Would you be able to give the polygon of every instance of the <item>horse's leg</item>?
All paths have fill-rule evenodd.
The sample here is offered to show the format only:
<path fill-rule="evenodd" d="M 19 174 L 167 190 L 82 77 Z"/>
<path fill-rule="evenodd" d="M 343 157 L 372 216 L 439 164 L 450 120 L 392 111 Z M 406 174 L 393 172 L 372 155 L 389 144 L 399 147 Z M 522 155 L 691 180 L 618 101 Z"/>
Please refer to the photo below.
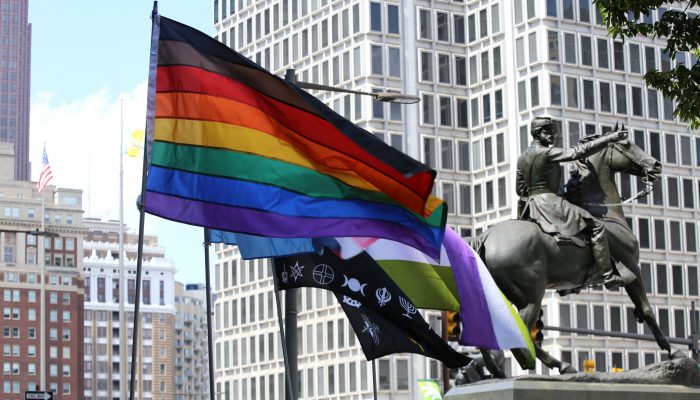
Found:
<path fill-rule="evenodd" d="M 546 366 L 551 369 L 557 368 L 561 374 L 572 373 L 578 372 L 569 364 L 564 363 L 552 356 L 538 345 L 533 342 L 535 349 L 537 358 Z M 531 303 L 522 309 L 519 313 L 524 323 L 529 330 L 533 327 L 539 317 L 541 306 L 539 302 L 537 303 Z M 543 296 L 539 296 L 540 300 Z"/>
<path fill-rule="evenodd" d="M 484 363 L 484 365 L 494 378 L 506 378 L 506 375 L 503 370 L 499 368 L 491 353 L 489 349 L 484 349 L 480 349 Z"/>
<path fill-rule="evenodd" d="M 675 358 L 682 356 L 682 352 L 678 351 L 674 352 L 670 344 L 658 325 L 652 308 L 649 302 L 643 285 L 639 276 L 636 280 L 625 286 L 625 289 L 635 306 L 634 314 L 639 322 L 644 322 L 648 325 L 656 340 L 659 347 L 668 352 L 670 358 Z"/>
<path fill-rule="evenodd" d="M 533 342 L 536 351 L 536 355 L 539 360 L 546 366 L 551 369 L 557 368 L 561 374 L 566 374 L 577 373 L 577 370 L 570 364 L 566 362 L 563 362 L 554 357 L 543 349 L 541 346 Z"/>

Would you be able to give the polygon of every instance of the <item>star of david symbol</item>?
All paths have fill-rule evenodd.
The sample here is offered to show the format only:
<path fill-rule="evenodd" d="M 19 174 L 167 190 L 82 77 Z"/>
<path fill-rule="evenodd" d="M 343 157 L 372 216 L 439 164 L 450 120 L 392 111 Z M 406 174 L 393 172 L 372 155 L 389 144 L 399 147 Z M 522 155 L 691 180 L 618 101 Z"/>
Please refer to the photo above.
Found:
<path fill-rule="evenodd" d="M 312 274 L 313 278 L 317 283 L 322 285 L 326 285 L 330 283 L 334 280 L 335 275 L 333 269 L 329 266 L 325 264 L 318 264 L 313 270 Z"/>
<path fill-rule="evenodd" d="M 303 265 L 299 265 L 298 261 L 297 261 L 294 266 L 290 266 L 292 278 L 293 278 L 295 282 L 300 278 L 303 277 L 302 271 L 304 267 Z"/>

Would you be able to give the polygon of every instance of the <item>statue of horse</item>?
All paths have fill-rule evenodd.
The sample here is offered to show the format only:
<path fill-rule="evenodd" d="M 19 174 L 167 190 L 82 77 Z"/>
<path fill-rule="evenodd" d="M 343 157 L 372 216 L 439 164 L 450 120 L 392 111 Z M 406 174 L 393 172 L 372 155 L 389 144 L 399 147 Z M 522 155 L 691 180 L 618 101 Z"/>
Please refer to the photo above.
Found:
<path fill-rule="evenodd" d="M 546 289 L 554 289 L 562 291 L 575 291 L 587 286 L 601 284 L 600 279 L 592 280 L 591 274 L 594 262 L 591 250 L 586 246 L 566 241 L 557 241 L 553 236 L 543 232 L 536 223 L 524 220 L 508 220 L 494 225 L 480 237 L 479 253 L 498 286 L 508 299 L 513 302 L 528 329 L 532 328 L 539 316 L 542 300 Z M 638 240 L 628 226 L 623 213 L 622 202 L 614 180 L 615 171 L 642 177 L 646 183 L 653 182 L 661 172 L 661 164 L 629 140 L 615 143 L 609 143 L 607 147 L 579 163 L 582 178 L 578 187 L 579 205 L 605 222 L 611 254 L 617 263 L 623 263 L 637 278 L 624 287 L 635 306 L 634 314 L 639 322 L 646 322 L 661 349 L 668 351 L 670 357 L 679 357 L 681 352 L 672 353 L 672 348 L 660 328 L 647 298 L 638 264 L 639 256 Z M 550 368 L 558 368 L 561 374 L 577 372 L 570 364 L 559 361 L 535 344 L 537 358 Z M 493 376 L 502 376 L 502 372 L 494 368 L 495 364 L 485 360 Z M 489 353 L 482 350 L 486 359 Z"/>

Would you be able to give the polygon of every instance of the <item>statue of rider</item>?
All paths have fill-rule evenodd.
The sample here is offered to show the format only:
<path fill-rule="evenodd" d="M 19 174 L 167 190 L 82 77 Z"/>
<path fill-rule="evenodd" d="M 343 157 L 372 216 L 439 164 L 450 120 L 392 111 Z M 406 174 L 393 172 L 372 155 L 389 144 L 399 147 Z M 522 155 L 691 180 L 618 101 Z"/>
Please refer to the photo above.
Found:
<path fill-rule="evenodd" d="M 602 277 L 606 286 L 611 287 L 627 283 L 620 276 L 613 273 L 611 258 L 606 231 L 602 222 L 583 209 L 571 203 L 558 194 L 561 172 L 560 163 L 580 160 L 601 150 L 609 143 L 623 140 L 628 136 L 625 131 L 612 132 L 599 138 L 567 148 L 552 147 L 556 131 L 555 122 L 551 117 L 536 117 L 531 124 L 532 144 L 518 157 L 516 191 L 522 201 L 518 211 L 520 219 L 530 219 L 535 221 L 544 232 L 565 238 L 572 237 L 585 230 L 589 233 L 593 255 L 597 268 L 593 274 L 589 274 L 589 280 L 597 281 Z"/>

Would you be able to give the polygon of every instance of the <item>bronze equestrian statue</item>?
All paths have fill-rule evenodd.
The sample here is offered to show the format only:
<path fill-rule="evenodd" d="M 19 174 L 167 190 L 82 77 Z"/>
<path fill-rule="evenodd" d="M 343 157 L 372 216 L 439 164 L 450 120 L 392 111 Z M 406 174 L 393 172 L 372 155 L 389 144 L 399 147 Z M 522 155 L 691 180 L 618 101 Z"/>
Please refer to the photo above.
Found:
<path fill-rule="evenodd" d="M 624 281 L 620 276 L 612 273 L 611 259 L 606 231 L 603 222 L 594 217 L 586 210 L 569 202 L 558 194 L 561 175 L 560 163 L 581 160 L 601 150 L 609 143 L 627 139 L 627 131 L 617 131 L 567 149 L 556 147 L 549 147 L 554 143 L 555 126 L 552 118 L 536 117 L 531 124 L 532 144 L 519 156 L 517 163 L 517 175 L 516 192 L 524 200 L 523 209 L 519 211 L 519 219 L 533 219 L 544 232 L 563 238 L 571 238 L 587 229 L 589 234 L 593 256 L 598 269 L 590 274 L 592 281 L 604 276 L 607 286 L 631 282 L 634 278 L 634 274 L 628 273 Z"/>
<path fill-rule="evenodd" d="M 627 140 L 625 129 L 618 129 L 607 135 L 589 135 L 571 149 L 551 148 L 553 133 L 551 120 L 536 119 L 532 125 L 533 145 L 525 151 L 518 163 L 517 192 L 523 196 L 522 219 L 503 221 L 493 226 L 478 238 L 474 245 L 504 295 L 513 302 L 528 329 L 532 328 L 539 316 L 542 299 L 546 289 L 554 289 L 564 293 L 575 292 L 583 288 L 607 283 L 611 285 L 622 284 L 635 306 L 634 313 L 639 322 L 646 322 L 660 347 L 668 352 L 671 358 L 682 356 L 682 352 L 674 352 L 659 326 L 646 296 L 639 266 L 639 243 L 625 220 L 620 196 L 614 178 L 616 171 L 641 177 L 649 185 L 661 173 L 661 163 Z M 557 195 L 559 182 L 559 163 L 575 160 L 577 167 L 577 185 L 570 185 L 574 195 L 569 201 Z M 572 366 L 556 359 L 535 344 L 537 357 L 550 368 L 557 368 L 562 373 L 577 372 Z M 494 376 L 504 376 L 490 360 L 489 352 L 482 350 L 487 367 Z M 590 249 L 586 241 L 598 242 L 598 249 Z M 596 225 L 602 222 L 606 233 L 598 232 Z M 612 266 L 622 273 L 622 277 L 612 274 Z M 513 355 L 521 361 L 519 351 L 513 350 Z M 603 243 L 607 235 L 608 247 Z"/>

